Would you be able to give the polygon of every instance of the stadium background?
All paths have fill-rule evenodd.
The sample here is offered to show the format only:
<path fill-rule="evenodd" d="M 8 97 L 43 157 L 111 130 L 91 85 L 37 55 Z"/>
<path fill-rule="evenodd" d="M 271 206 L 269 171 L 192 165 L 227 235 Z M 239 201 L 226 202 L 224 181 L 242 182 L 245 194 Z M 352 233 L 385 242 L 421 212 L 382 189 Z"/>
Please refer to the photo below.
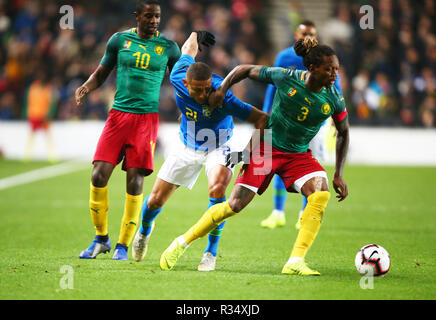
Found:
<path fill-rule="evenodd" d="M 132 14 L 135 1 L 10 1 L 0 0 L 0 150 L 4 148 L 5 159 L 0 159 L 0 240 L 4 247 L 0 259 L 0 299 L 358 299 L 434 299 L 436 290 L 435 272 L 436 232 L 434 189 L 436 158 L 435 101 L 436 65 L 435 6 L 433 0 L 365 1 L 258 1 L 254 0 L 222 1 L 162 1 L 161 32 L 181 45 L 192 30 L 205 29 L 216 34 L 217 46 L 201 51 L 199 59 L 210 64 L 216 73 L 223 75 L 239 63 L 273 64 L 276 53 L 291 45 L 293 31 L 303 19 L 312 19 L 317 25 L 321 40 L 335 47 L 341 63 L 341 78 L 351 122 L 351 145 L 345 173 L 351 196 L 344 202 L 331 201 L 323 228 L 307 259 L 324 274 L 318 280 L 284 277 L 280 273 L 297 232 L 293 227 L 300 204 L 298 196 L 289 196 L 286 209 L 289 222 L 286 227 L 273 231 L 260 228 L 259 223 L 272 210 L 272 188 L 226 226 L 220 249 L 220 261 L 215 273 L 206 275 L 195 271 L 205 243 L 200 240 L 184 256 L 175 272 L 166 273 L 159 270 L 159 257 L 173 237 L 183 232 L 196 221 L 207 205 L 207 180 L 202 174 L 194 190 L 180 189 L 166 205 L 146 260 L 141 263 L 115 264 L 108 254 L 94 261 L 79 261 L 76 255 L 89 243 L 92 227 L 88 214 L 90 161 L 114 95 L 115 77 L 113 72 L 101 89 L 91 93 L 81 108 L 75 108 L 74 90 L 87 79 L 102 57 L 106 42 L 112 33 L 135 26 L 136 22 Z M 23 115 L 26 91 L 40 73 L 47 75 L 56 92 L 53 130 L 58 150 L 72 158 L 71 145 L 75 143 L 74 153 L 84 150 L 87 162 L 63 162 L 53 165 L 41 157 L 30 162 L 22 162 L 19 156 L 9 160 L 8 148 L 16 148 L 22 155 L 29 129 Z M 359 285 L 360 277 L 354 267 L 354 256 L 360 247 L 371 242 L 382 244 L 392 256 L 392 269 L 386 277 L 375 281 L 375 290 L 363 290 Z M 114 240 L 118 234 L 125 194 L 125 176 L 118 166 L 110 182 L 110 232 Z M 173 89 L 166 78 L 161 91 L 160 116 L 163 136 L 167 127 L 177 128 L 178 112 L 175 105 Z M 245 80 L 232 89 L 238 97 L 261 108 L 266 86 Z M 359 7 L 366 4 L 372 5 L 375 14 L 373 31 L 359 28 Z M 61 30 L 59 7 L 65 3 L 74 7 L 74 30 Z M 74 291 L 61 286 L 63 265 L 74 268 Z M 356 165 L 351 161 L 356 150 L 370 163 L 374 166 Z M 144 193 L 151 191 L 156 171 L 144 181 Z M 326 169 L 330 178 L 334 171 L 330 164 Z M 385 164 L 392 160 L 398 161 L 394 167 Z M 162 157 L 157 157 L 157 169 L 162 163 Z M 45 151 L 45 143 L 40 143 L 41 151 Z M 382 161 L 382 152 L 390 157 Z"/>

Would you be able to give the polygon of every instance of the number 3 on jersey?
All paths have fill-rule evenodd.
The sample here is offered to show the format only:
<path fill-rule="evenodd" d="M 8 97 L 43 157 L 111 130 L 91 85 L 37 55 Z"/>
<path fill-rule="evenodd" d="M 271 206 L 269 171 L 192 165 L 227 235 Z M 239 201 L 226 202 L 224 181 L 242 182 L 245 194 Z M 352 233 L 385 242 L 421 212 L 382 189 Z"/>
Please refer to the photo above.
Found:
<path fill-rule="evenodd" d="M 297 116 L 298 121 L 304 121 L 306 119 L 309 112 L 309 109 L 308 108 L 303 106 L 300 110 L 301 110 L 301 114 Z"/>

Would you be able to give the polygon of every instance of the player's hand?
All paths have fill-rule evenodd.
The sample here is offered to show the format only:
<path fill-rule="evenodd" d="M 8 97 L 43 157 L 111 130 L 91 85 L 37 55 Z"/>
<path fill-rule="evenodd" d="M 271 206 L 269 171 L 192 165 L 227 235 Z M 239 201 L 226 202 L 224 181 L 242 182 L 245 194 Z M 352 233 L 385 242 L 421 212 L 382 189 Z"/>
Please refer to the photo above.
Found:
<path fill-rule="evenodd" d="M 218 90 L 211 92 L 208 98 L 208 103 L 211 110 L 213 110 L 217 107 L 222 107 L 225 96 L 225 95 L 220 89 L 216 89 Z"/>
<path fill-rule="evenodd" d="M 335 192 L 337 193 L 336 197 L 340 203 L 342 201 L 348 196 L 348 189 L 347 185 L 343 179 L 342 177 L 334 177 L 333 181 L 332 181 Z"/>
<path fill-rule="evenodd" d="M 197 30 L 199 31 L 193 31 L 197 33 L 197 39 L 198 47 L 199 51 L 203 51 L 201 49 L 201 44 L 207 47 L 213 46 L 215 43 L 215 36 L 211 33 L 207 31 Z"/>
<path fill-rule="evenodd" d="M 231 168 L 233 168 L 242 161 L 244 164 L 248 164 L 250 159 L 250 152 L 246 150 L 242 150 L 244 151 L 237 151 L 231 152 L 226 155 L 226 167 Z"/>
<path fill-rule="evenodd" d="M 76 88 L 75 95 L 76 105 L 79 106 L 82 104 L 82 101 L 81 101 L 84 96 L 89 93 L 89 91 L 88 87 L 84 86 L 82 86 L 77 89 Z"/>

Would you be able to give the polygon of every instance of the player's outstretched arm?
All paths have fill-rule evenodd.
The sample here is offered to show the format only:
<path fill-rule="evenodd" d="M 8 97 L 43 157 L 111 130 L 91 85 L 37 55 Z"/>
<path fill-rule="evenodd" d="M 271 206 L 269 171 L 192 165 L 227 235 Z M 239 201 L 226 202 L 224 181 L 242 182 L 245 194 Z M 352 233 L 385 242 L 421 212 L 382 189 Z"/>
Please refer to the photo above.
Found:
<path fill-rule="evenodd" d="M 222 105 L 225 96 L 230 87 L 235 84 L 246 78 L 249 78 L 254 80 L 258 80 L 260 69 L 264 66 L 258 65 L 239 65 L 232 70 L 225 78 L 217 90 L 210 94 L 208 102 L 209 102 L 210 107 L 214 108 Z"/>
<path fill-rule="evenodd" d="M 258 80 L 259 78 L 259 73 L 261 69 L 264 66 L 260 65 L 240 65 L 236 67 L 235 67 L 226 77 L 221 84 L 220 88 L 223 92 L 227 92 L 228 89 L 235 84 L 246 78 L 249 78 L 254 80 Z"/>
<path fill-rule="evenodd" d="M 192 32 L 188 39 L 185 42 L 182 47 L 181 51 L 182 55 L 187 54 L 185 55 L 189 55 L 195 59 L 196 56 L 198 52 L 198 45 L 197 38 L 197 34 L 196 32 Z"/>
<path fill-rule="evenodd" d="M 338 195 L 336 197 L 339 201 L 343 201 L 348 195 L 348 189 L 347 185 L 343 179 L 343 170 L 349 145 L 349 124 L 348 119 L 346 119 L 340 123 L 335 123 L 337 131 L 336 146 L 336 158 L 334 178 L 332 183 L 335 191 Z"/>
<path fill-rule="evenodd" d="M 249 116 L 247 120 L 250 123 L 254 124 L 255 128 L 261 130 L 265 128 L 268 123 L 270 116 L 266 113 L 255 107 L 252 107 L 252 109 Z"/>
<path fill-rule="evenodd" d="M 75 91 L 75 97 L 77 106 L 80 106 L 82 103 L 82 99 L 85 95 L 101 86 L 107 78 L 111 71 L 112 70 L 102 65 L 99 65 L 95 71 L 94 71 L 86 82 Z"/>
<path fill-rule="evenodd" d="M 198 51 L 201 51 L 201 44 L 207 47 L 213 46 L 215 43 L 215 38 L 213 34 L 207 31 L 193 31 L 190 36 L 185 42 L 182 47 L 181 53 L 189 55 L 195 59 L 197 54 L 198 54 Z"/>

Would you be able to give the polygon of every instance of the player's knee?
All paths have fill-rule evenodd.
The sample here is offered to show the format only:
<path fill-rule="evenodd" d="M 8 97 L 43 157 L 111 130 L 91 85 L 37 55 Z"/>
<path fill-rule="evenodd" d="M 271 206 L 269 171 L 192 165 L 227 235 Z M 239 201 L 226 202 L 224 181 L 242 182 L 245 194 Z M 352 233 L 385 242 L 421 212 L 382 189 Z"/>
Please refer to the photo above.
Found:
<path fill-rule="evenodd" d="M 311 194 L 311 195 L 307 197 L 308 203 L 312 204 L 313 205 L 318 206 L 324 211 L 326 207 L 331 195 L 329 191 L 318 191 Z"/>
<path fill-rule="evenodd" d="M 104 187 L 107 185 L 108 179 L 107 175 L 101 170 L 93 170 L 91 180 L 93 186 L 98 187 Z"/>
<path fill-rule="evenodd" d="M 137 195 L 142 193 L 143 185 L 143 177 L 141 176 L 137 176 L 139 177 L 130 177 L 127 179 L 127 183 L 126 187 L 127 189 L 127 193 L 134 195 Z"/>
<path fill-rule="evenodd" d="M 245 205 L 241 198 L 230 198 L 228 201 L 229 205 L 231 209 L 234 213 L 238 213 L 244 209 L 245 207 Z"/>

